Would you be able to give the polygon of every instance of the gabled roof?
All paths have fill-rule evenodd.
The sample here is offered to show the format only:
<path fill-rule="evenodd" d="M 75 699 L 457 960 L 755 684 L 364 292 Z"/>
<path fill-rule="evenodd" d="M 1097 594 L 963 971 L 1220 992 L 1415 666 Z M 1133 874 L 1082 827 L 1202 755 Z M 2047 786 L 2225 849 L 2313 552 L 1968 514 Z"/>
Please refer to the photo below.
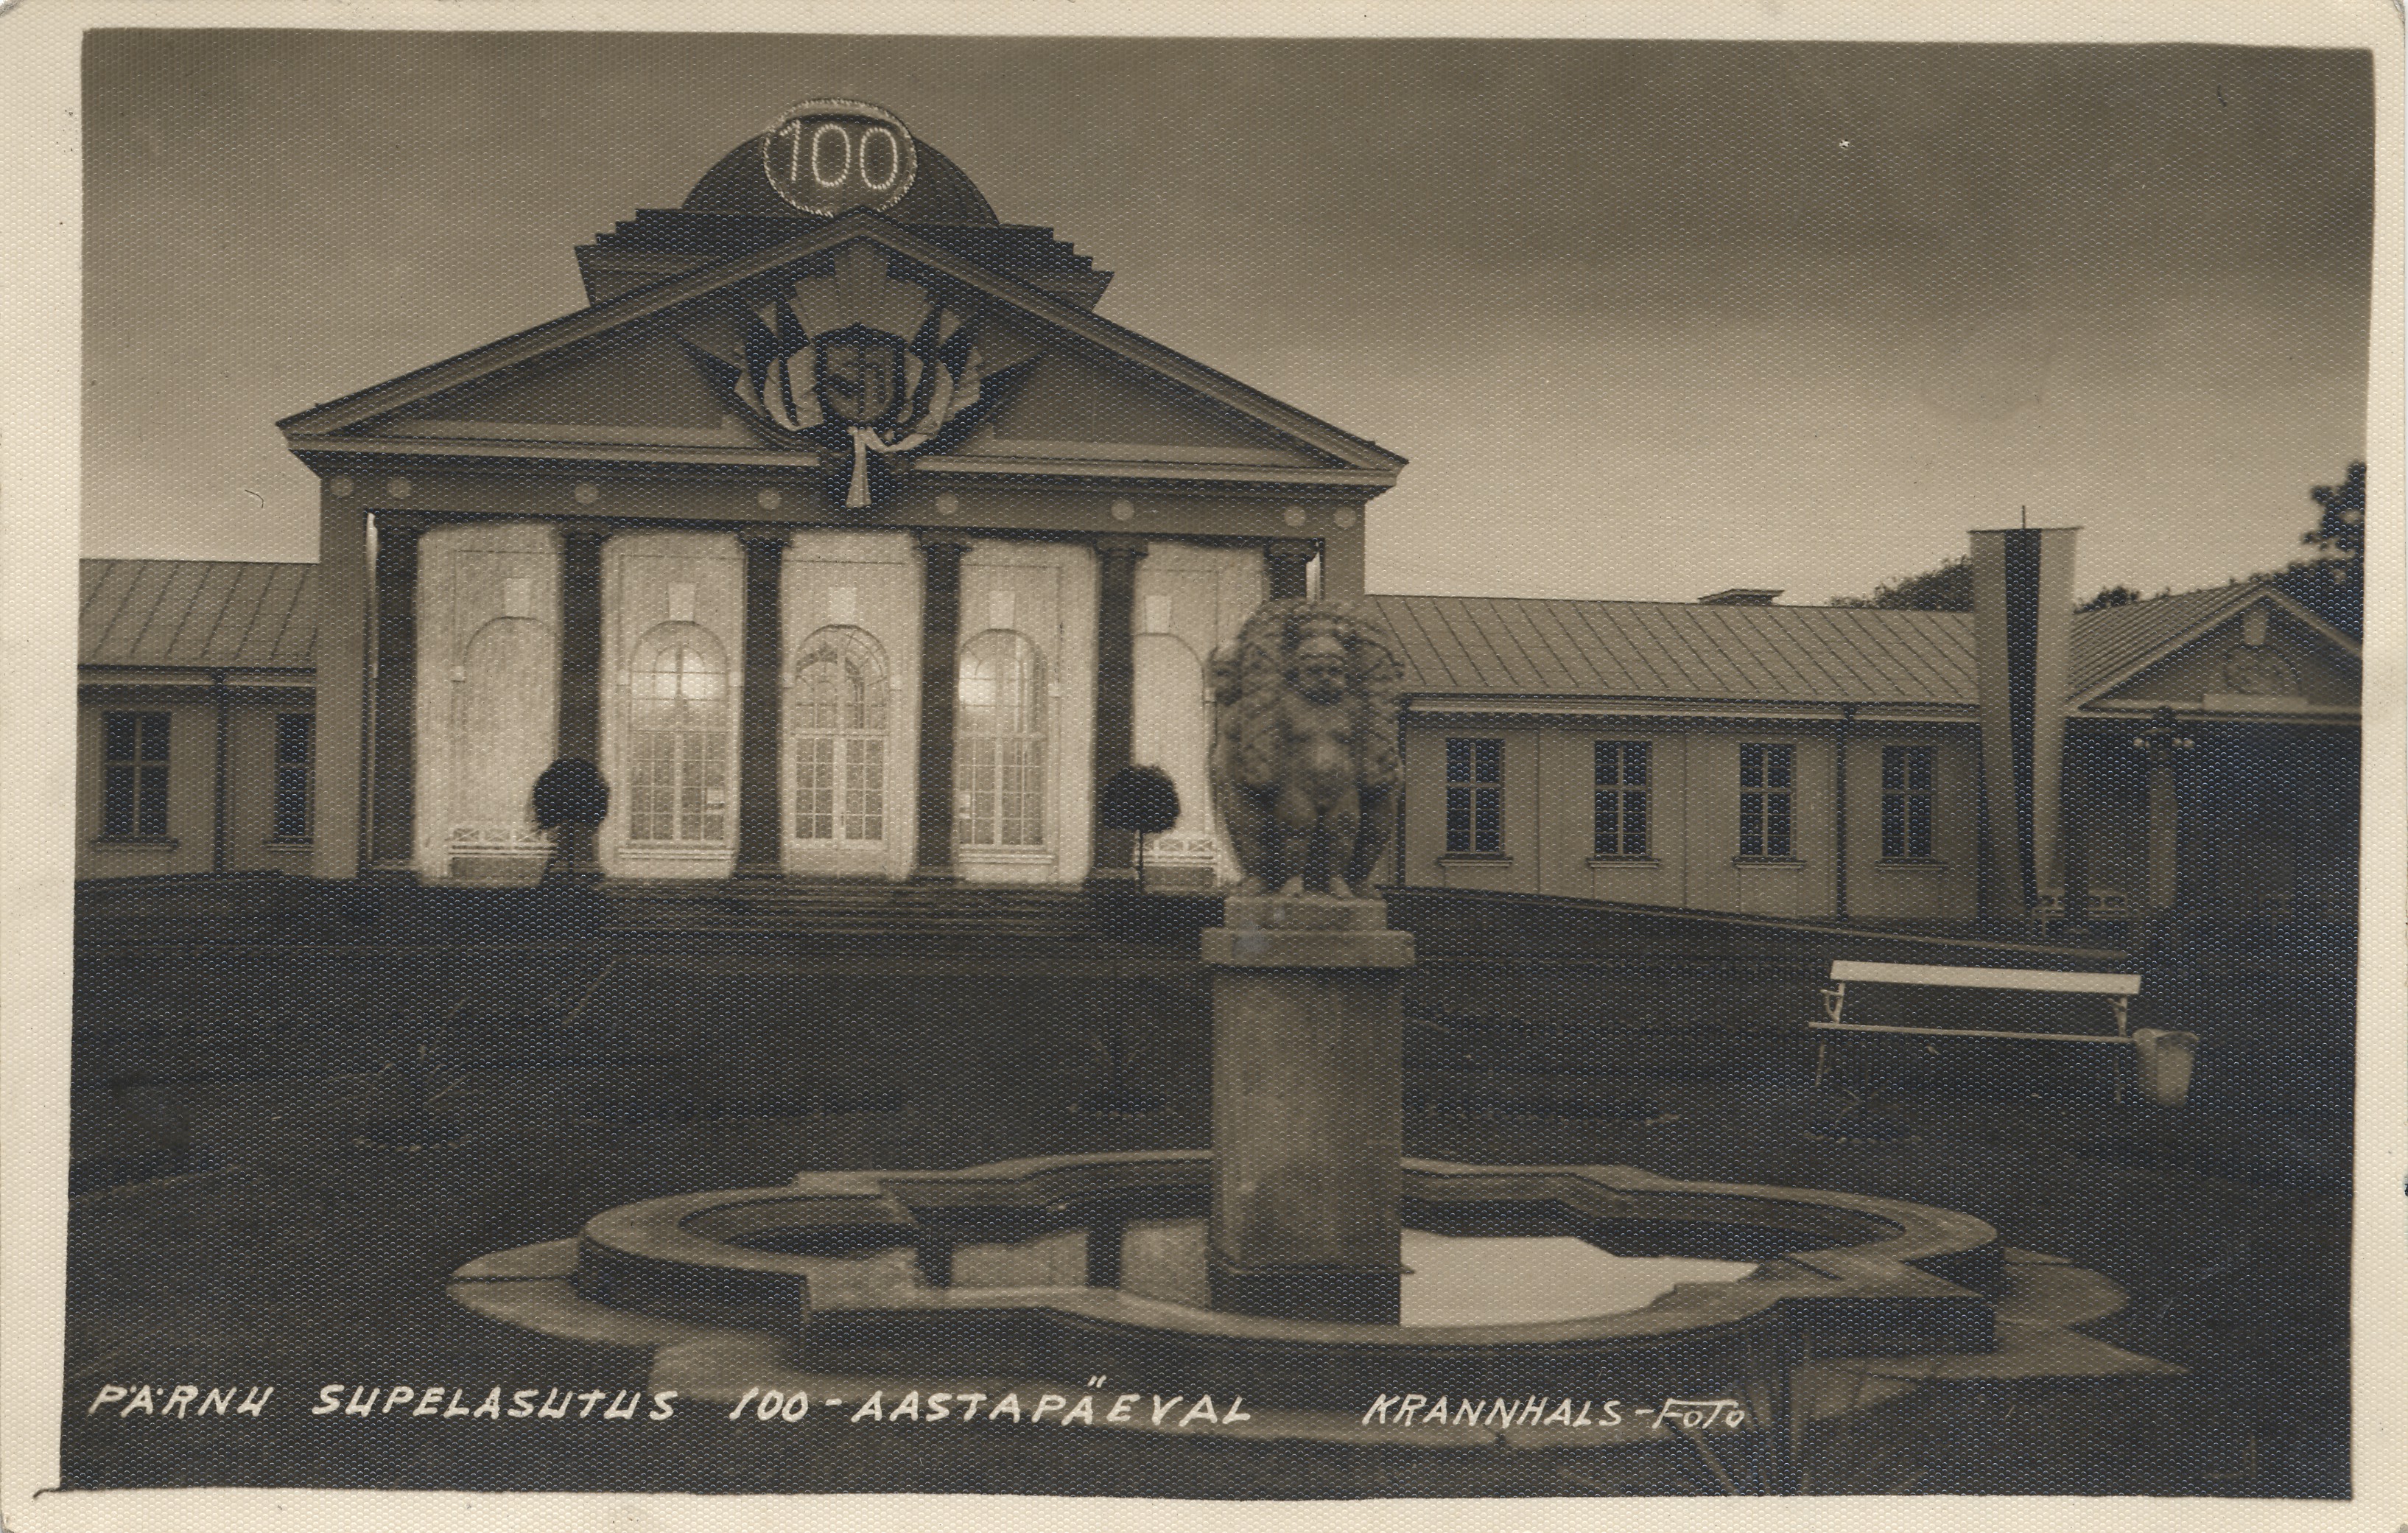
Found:
<path fill-rule="evenodd" d="M 2287 612 L 2353 656 L 2360 652 L 2358 642 L 2283 593 L 2273 577 L 2262 577 L 2226 586 L 2206 588 L 2075 614 L 2070 643 L 2069 696 L 2076 703 L 2086 702 L 2120 682 L 2193 638 L 2257 602 L 2267 601 Z"/>
<path fill-rule="evenodd" d="M 1851 608 L 1715 606 L 1706 604 L 1381 595 L 1365 598 L 1399 639 L 1408 693 L 1637 697 L 1823 704 L 1891 702 L 1972 707 L 1976 701 L 1971 615 Z"/>
<path fill-rule="evenodd" d="M 1026 314 L 1058 332 L 1138 365 L 1355 467 L 1392 476 L 1405 465 L 1402 457 L 1308 414 L 1140 335 L 967 259 L 872 212 L 854 211 L 786 240 L 670 278 L 284 419 L 277 423 L 295 449 L 337 447 L 331 437 L 422 400 L 524 366 L 539 358 L 655 317 L 760 274 L 854 241 L 867 240 Z"/>
<path fill-rule="evenodd" d="M 304 668 L 313 666 L 318 616 L 315 564 L 136 559 L 86 559 L 81 562 L 80 663 L 85 665 L 211 668 Z"/>
<path fill-rule="evenodd" d="M 1400 641 L 1406 692 L 1426 695 L 1655 698 L 1814 705 L 1905 703 L 1970 709 L 1978 703 L 1971 614 L 1871 609 L 1382 595 L 1366 597 Z M 2358 644 L 2290 599 L 2267 579 L 2073 614 L 2069 639 L 2069 702 L 2078 706 L 2258 601 L 2271 601 L 2352 655 Z"/>

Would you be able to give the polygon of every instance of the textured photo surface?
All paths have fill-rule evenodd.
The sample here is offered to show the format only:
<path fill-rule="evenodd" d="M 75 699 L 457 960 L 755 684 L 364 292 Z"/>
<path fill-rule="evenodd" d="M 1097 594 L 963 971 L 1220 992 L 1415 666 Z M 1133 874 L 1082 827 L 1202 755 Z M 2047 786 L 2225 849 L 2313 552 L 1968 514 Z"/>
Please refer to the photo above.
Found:
<path fill-rule="evenodd" d="M 2354 1495 L 2351 1285 L 2371 355 L 2376 362 L 2376 56 L 2360 47 L 1632 39 L 1146 38 L 100 29 L 81 39 L 82 416 L 64 1377 L 50 1423 L 64 1492 L 179 1487 L 1253 1499 L 2028 1495 L 2333 1502 Z"/>

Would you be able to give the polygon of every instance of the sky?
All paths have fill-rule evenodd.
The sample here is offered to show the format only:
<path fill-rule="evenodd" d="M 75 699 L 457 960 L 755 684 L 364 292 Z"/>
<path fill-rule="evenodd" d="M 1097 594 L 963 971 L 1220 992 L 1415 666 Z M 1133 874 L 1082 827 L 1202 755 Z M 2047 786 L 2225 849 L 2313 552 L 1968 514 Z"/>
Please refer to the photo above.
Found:
<path fill-rule="evenodd" d="M 810 96 L 876 101 L 965 169 L 1006 222 L 1049 225 L 1115 277 L 1097 312 L 1412 460 L 1367 515 L 1369 585 L 1380 591 L 1683 600 L 1728 586 L 1782 587 L 1789 603 L 1862 593 L 1964 552 L 1969 527 L 2081 524 L 2076 588 L 2186 589 L 2286 564 L 2316 514 L 2308 494 L 2364 454 L 2372 165 L 2372 65 L 2361 52 L 2231 48 L 1612 41 L 1208 40 L 230 31 L 92 33 L 85 50 L 85 555 L 309 560 L 315 554 L 315 481 L 284 449 L 275 420 L 582 307 L 573 248 L 643 208 L 673 207 L 718 157 Z"/>

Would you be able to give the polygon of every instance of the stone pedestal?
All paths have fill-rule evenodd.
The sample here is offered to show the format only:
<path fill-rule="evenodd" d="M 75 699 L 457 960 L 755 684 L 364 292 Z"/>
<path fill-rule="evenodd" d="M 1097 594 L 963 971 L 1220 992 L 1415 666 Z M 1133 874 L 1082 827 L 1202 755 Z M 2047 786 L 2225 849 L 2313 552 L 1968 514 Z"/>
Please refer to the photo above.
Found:
<path fill-rule="evenodd" d="M 1212 972 L 1214 1022 L 1211 1289 L 1215 1309 L 1276 1317 L 1393 1325 L 1399 1321 L 1402 978 L 1413 961 L 1412 934 L 1387 930 L 1384 901 L 1259 896 L 1228 898 L 1223 926 L 1202 932 L 1202 957 Z"/>

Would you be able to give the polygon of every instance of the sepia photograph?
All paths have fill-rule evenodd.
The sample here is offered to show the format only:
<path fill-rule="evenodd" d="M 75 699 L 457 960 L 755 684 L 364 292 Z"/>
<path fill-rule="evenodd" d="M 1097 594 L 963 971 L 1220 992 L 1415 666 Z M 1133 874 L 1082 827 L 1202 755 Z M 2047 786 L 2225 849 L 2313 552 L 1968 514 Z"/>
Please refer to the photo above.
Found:
<path fill-rule="evenodd" d="M 2396 930 L 2359 935 L 2399 749 L 2398 17 L 2344 6 L 2307 45 L 2147 29 L 2104 41 L 1967 36 L 1111 36 L 944 29 L 602 31 L 562 11 L 199 26 L 154 6 L 89 12 L 63 52 L 74 391 L 52 438 L 73 502 L 8 506 L 11 544 L 46 561 L 49 729 L 9 741 L 49 800 L 32 969 L 61 980 L 10 1031 L 52 1051 L 58 1185 L 12 1232 L 55 1259 L 41 1388 L 9 1426 L 10 1525 L 104 1526 L 118 1493 L 245 1490 L 775 1497 L 796 1519 L 840 1495 L 944 1520 L 1073 1504 L 1082 1518 L 1464 1502 L 1585 1522 L 1616 1498 L 1883 1497 L 1904 1526 L 1947 1526 L 1956 1497 L 2139 1498 L 2274 1517 L 2361 1510 L 2389 1479 L 2365 1452 L 2370 1229 L 2398 1247 L 2399 1135 Z"/>

